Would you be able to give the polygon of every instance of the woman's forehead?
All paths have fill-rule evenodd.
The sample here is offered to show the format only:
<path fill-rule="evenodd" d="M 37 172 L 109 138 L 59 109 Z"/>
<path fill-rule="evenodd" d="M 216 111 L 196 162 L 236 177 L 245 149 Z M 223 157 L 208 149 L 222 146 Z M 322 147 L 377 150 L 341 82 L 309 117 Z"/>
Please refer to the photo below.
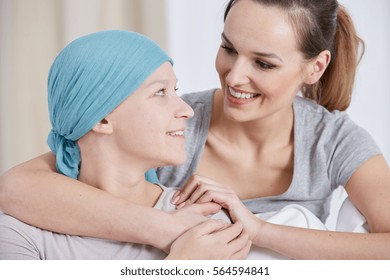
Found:
<path fill-rule="evenodd" d="M 144 87 L 148 87 L 152 86 L 157 83 L 168 84 L 177 82 L 177 79 L 172 66 L 171 63 L 167 62 L 163 64 L 158 68 L 144 81 L 143 86 Z"/>
<path fill-rule="evenodd" d="M 232 7 L 226 19 L 224 27 L 224 35 L 235 45 L 244 45 L 251 48 L 260 48 L 255 51 L 276 52 L 287 53 L 292 50 L 297 50 L 296 38 L 294 30 L 289 20 L 286 12 L 274 6 L 266 6 L 251 0 L 240 0 Z"/>

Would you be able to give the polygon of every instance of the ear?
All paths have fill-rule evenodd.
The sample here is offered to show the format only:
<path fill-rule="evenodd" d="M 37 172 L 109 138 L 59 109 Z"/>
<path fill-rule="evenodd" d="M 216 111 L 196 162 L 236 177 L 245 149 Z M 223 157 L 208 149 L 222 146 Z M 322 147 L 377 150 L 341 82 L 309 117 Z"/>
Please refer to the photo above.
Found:
<path fill-rule="evenodd" d="M 92 130 L 93 131 L 97 133 L 106 134 L 112 134 L 113 132 L 113 127 L 112 122 L 107 118 L 103 118 L 99 123 L 95 125 Z"/>
<path fill-rule="evenodd" d="M 324 50 L 315 58 L 308 62 L 306 72 L 307 73 L 304 81 L 306 85 L 307 84 L 313 84 L 317 82 L 321 77 L 325 71 L 330 62 L 331 56 L 330 52 L 328 50 Z"/>

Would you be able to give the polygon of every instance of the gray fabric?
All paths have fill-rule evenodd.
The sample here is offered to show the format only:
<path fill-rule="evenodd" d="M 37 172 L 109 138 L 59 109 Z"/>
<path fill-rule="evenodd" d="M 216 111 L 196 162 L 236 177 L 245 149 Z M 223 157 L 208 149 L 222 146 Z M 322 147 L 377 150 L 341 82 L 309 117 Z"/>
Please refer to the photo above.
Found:
<path fill-rule="evenodd" d="M 12 217 L 0 212 L 0 259 L 18 260 L 20 259 L 43 260 L 47 259 L 64 260 L 94 260 L 123 259 L 134 260 L 163 259 L 166 257 L 166 253 L 151 246 L 139 244 L 120 242 L 95 238 L 61 234 L 40 229 L 24 223 Z M 163 191 L 154 208 L 166 211 L 174 211 L 175 206 L 170 203 L 171 198 L 175 190 L 171 189 L 167 192 L 165 187 L 161 186 Z M 156 238 L 160 238 L 157 234 Z"/>
<path fill-rule="evenodd" d="M 365 130 L 354 123 L 345 112 L 336 111 L 331 112 L 307 99 L 297 96 L 294 101 L 294 170 L 292 182 L 287 191 L 281 195 L 245 200 L 244 204 L 254 213 L 260 213 L 276 211 L 291 203 L 295 203 L 307 208 L 324 222 L 329 214 L 329 197 L 332 191 L 339 186 L 345 186 L 351 176 L 360 165 L 373 156 L 382 153 L 371 137 Z M 192 106 L 195 114 L 187 123 L 186 139 L 187 139 L 186 147 L 188 154 L 188 159 L 185 164 L 175 167 L 164 167 L 158 169 L 158 175 L 161 183 L 166 186 L 178 188 L 182 187 L 197 168 L 207 137 L 212 107 L 214 90 L 187 94 L 182 96 L 185 101 Z"/>

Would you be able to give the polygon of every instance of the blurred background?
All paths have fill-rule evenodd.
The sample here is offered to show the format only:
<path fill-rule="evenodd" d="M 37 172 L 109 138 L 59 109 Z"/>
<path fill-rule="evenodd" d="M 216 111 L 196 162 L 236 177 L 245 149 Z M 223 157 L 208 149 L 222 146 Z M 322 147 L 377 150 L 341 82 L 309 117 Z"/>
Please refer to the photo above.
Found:
<path fill-rule="evenodd" d="M 178 84 L 180 93 L 185 93 L 219 87 L 219 81 L 214 66 L 215 57 L 220 41 L 220 36 L 223 26 L 223 13 L 227 0 L 0 0 L 0 174 L 15 165 L 49 151 L 46 140 L 50 127 L 47 106 L 47 77 L 50 66 L 56 55 L 66 44 L 80 36 L 101 30 L 114 29 L 125 29 L 144 33 L 160 44 L 175 61 L 174 69 L 179 80 Z M 344 4 L 353 17 L 359 34 L 366 41 L 366 53 L 359 67 L 352 105 L 348 111 L 354 121 L 369 131 L 384 153 L 390 163 L 390 66 L 390 0 L 343 0 L 339 2 Z"/>

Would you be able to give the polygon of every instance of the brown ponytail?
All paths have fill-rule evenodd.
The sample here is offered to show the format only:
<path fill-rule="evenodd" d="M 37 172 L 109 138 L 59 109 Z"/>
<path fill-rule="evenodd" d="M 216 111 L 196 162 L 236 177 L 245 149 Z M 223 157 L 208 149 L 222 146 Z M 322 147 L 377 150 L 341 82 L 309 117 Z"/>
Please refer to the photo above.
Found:
<path fill-rule="evenodd" d="M 351 18 L 343 7 L 340 5 L 338 10 L 334 49 L 333 58 L 327 69 L 317 84 L 310 86 L 305 86 L 303 90 L 303 95 L 315 101 L 326 108 L 330 111 L 334 110 L 338 110 L 342 111 L 347 109 L 350 105 L 357 66 L 361 59 L 364 53 L 364 41 L 358 37 Z"/>

